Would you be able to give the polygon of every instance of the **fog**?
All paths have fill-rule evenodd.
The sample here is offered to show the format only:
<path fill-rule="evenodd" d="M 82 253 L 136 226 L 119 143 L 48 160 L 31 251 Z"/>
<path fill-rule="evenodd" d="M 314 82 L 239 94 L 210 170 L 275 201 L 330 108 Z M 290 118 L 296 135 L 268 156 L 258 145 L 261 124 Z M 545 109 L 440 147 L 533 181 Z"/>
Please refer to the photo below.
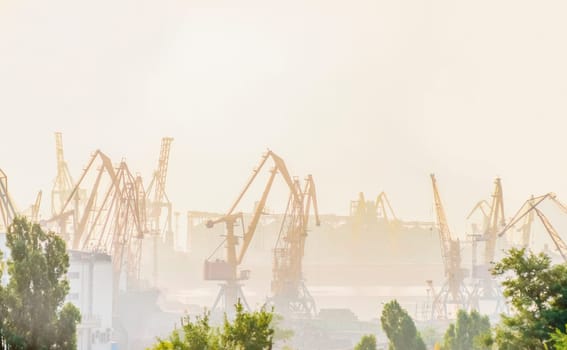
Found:
<path fill-rule="evenodd" d="M 149 181 L 158 159 L 160 137 L 174 136 L 166 190 L 175 210 L 181 213 L 180 231 L 185 231 L 185 211 L 226 212 L 267 148 L 282 156 L 294 176 L 314 175 L 321 214 L 348 215 L 350 203 L 363 191 L 369 200 L 385 190 L 398 217 L 406 221 L 435 221 L 429 173 L 436 174 L 453 234 L 464 239 L 470 230 L 465 217 L 477 201 L 489 198 L 495 177 L 502 178 L 507 218 L 530 196 L 553 192 L 566 199 L 567 166 L 559 154 L 566 131 L 567 49 L 563 44 L 567 26 L 563 15 L 567 9 L 564 1 L 480 1 L 456 3 L 452 1 L 258 1 L 102 0 L 94 2 L 63 0 L 0 0 L 0 114 L 1 128 L 0 167 L 8 175 L 10 192 L 21 210 L 31 205 L 38 190 L 44 190 L 41 218 L 49 217 L 48 197 L 56 172 L 53 131 L 63 132 L 66 159 L 74 179 L 78 178 L 93 151 L 100 148 L 116 162 L 126 158 L 131 170 Z M 280 182 L 268 205 L 276 213 L 284 210 L 286 193 Z M 258 196 L 246 198 L 242 210 L 250 212 Z"/>

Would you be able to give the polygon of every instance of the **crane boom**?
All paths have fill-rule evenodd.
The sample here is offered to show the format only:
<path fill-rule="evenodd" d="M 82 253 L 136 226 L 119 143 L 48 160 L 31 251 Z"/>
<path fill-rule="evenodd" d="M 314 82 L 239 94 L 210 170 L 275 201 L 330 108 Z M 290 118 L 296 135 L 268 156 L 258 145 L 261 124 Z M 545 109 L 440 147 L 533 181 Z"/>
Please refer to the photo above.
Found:
<path fill-rule="evenodd" d="M 567 214 L 567 206 L 557 199 L 555 193 L 547 193 L 547 194 L 534 198 L 533 196 L 524 203 L 510 222 L 501 232 L 500 236 L 504 234 L 524 217 L 527 217 L 530 226 L 533 219 L 529 217 L 535 212 L 558 250 L 563 259 L 567 262 L 567 245 L 560 236 L 549 220 L 538 207 L 543 202 L 549 198 L 562 212 Z"/>
<path fill-rule="evenodd" d="M 6 174 L 0 169 L 0 212 L 2 221 L 1 223 L 6 230 L 17 214 L 17 212 L 8 191 L 8 182 Z"/>
<path fill-rule="evenodd" d="M 39 213 L 42 197 L 42 191 L 39 191 L 36 197 L 36 199 L 34 203 L 31 208 L 31 214 L 30 218 L 32 222 L 37 223 L 39 218 Z"/>
<path fill-rule="evenodd" d="M 486 240 L 484 262 L 488 266 L 494 261 L 496 246 L 496 241 L 498 237 L 499 229 L 505 225 L 505 217 L 504 210 L 503 193 L 501 179 L 497 178 L 495 181 L 495 188 L 492 197 L 492 201 L 488 218 L 488 226 L 484 232 L 485 240 Z"/>
<path fill-rule="evenodd" d="M 166 181 L 168 169 L 170 149 L 173 138 L 169 137 L 164 137 L 161 142 L 160 153 L 158 164 L 157 174 L 156 178 L 157 178 L 156 190 L 154 194 L 154 201 L 159 202 L 163 201 L 167 196 L 165 190 Z"/>
<path fill-rule="evenodd" d="M 398 220 L 391 205 L 389 200 L 385 192 L 382 191 L 378 196 L 376 200 L 376 208 L 378 212 L 377 214 L 381 214 L 386 221 L 386 222 L 390 223 L 394 221 L 398 221 Z"/>
<path fill-rule="evenodd" d="M 534 207 L 536 207 L 541 203 L 547 199 L 551 197 L 551 198 L 556 196 L 552 193 L 548 193 L 541 196 L 536 197 L 532 197 L 525 202 L 518 210 L 512 219 L 508 223 L 500 232 L 497 237 L 503 236 L 507 231 L 516 225 L 516 224 L 530 213 Z"/>
<path fill-rule="evenodd" d="M 447 318 L 447 303 L 455 304 L 460 308 L 466 308 L 468 292 L 463 283 L 465 276 L 464 270 L 461 267 L 460 242 L 453 238 L 448 225 L 446 216 L 437 185 L 435 175 L 431 173 L 431 178 L 433 190 L 438 229 L 441 246 L 441 251 L 443 260 L 445 276 L 445 282 L 441 291 L 435 298 L 432 309 L 432 314 L 438 310 L 443 310 L 443 314 L 437 316 L 443 318 Z M 442 303 L 442 307 L 438 306 Z"/>
<path fill-rule="evenodd" d="M 449 229 L 445 212 L 439 193 L 436 181 L 435 174 L 430 174 L 432 182 L 435 206 L 436 213 L 437 219 L 437 224 L 439 232 L 441 245 L 441 249 L 445 271 L 445 275 L 447 276 L 451 273 L 452 265 L 451 256 L 452 258 L 451 249 L 451 243 L 453 240 L 451 233 Z"/>
<path fill-rule="evenodd" d="M 545 228 L 565 262 L 567 262 L 567 246 L 563 240 L 547 218 L 538 208 L 534 207 L 533 210 L 535 211 Z"/>
<path fill-rule="evenodd" d="M 60 214 L 65 203 L 69 196 L 69 195 L 73 188 L 73 180 L 71 176 L 66 162 L 64 156 L 62 136 L 62 132 L 55 132 L 56 154 L 57 168 L 57 172 L 51 194 L 51 210 L 53 216 Z"/>

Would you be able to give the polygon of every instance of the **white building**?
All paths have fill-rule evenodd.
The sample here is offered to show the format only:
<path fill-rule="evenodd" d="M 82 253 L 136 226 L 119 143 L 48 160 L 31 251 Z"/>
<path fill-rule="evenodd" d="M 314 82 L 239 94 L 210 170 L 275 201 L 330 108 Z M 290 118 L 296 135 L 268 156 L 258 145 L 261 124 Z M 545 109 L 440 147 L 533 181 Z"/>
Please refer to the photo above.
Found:
<path fill-rule="evenodd" d="M 113 305 L 113 274 L 111 257 L 105 254 L 76 251 L 69 251 L 70 265 L 68 276 L 70 291 L 67 297 L 67 301 L 73 303 L 81 312 L 82 320 L 78 327 L 78 350 L 111 350 Z"/>
<path fill-rule="evenodd" d="M 68 278 L 70 290 L 65 302 L 72 302 L 81 312 L 82 320 L 77 329 L 77 340 L 78 350 L 111 350 L 113 308 L 113 274 L 111 258 L 108 254 L 91 253 L 68 250 L 70 266 L 68 272 Z M 0 232 L 0 250 L 3 254 L 2 261 L 6 261 L 10 254 L 6 246 L 6 234 Z M 5 286 L 8 282 L 8 277 L 5 271 L 0 282 Z"/>

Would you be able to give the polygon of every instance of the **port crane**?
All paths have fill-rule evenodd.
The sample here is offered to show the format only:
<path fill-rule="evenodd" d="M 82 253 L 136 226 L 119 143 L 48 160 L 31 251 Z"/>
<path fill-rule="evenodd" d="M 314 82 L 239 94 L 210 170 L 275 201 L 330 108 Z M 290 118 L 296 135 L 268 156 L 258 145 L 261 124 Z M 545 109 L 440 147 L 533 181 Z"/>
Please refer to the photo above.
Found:
<path fill-rule="evenodd" d="M 290 190 L 292 208 L 303 208 L 302 213 L 309 213 L 309 206 L 312 201 L 304 200 L 303 192 L 299 192 L 296 182 L 290 175 L 283 159 L 269 149 L 262 157 L 261 161 L 229 210 L 221 217 L 207 221 L 206 226 L 211 228 L 218 224 L 223 223 L 226 228 L 226 235 L 224 240 L 205 262 L 205 280 L 224 281 L 213 306 L 213 311 L 222 300 L 224 310 L 229 311 L 234 304 L 240 299 L 244 306 L 248 308 L 247 302 L 242 290 L 242 281 L 249 279 L 250 270 L 238 270 L 251 243 L 259 223 L 261 216 L 265 213 L 266 203 L 276 176 L 280 174 Z M 273 168 L 269 170 L 269 175 L 260 199 L 256 204 L 249 225 L 245 228 L 243 213 L 235 211 L 269 159 L 273 161 Z M 290 215 L 292 225 L 285 230 L 282 242 L 284 246 L 277 246 L 274 254 L 291 253 L 298 254 L 293 257 L 293 263 L 298 263 L 299 252 L 303 247 L 304 239 L 297 239 L 296 234 L 304 234 L 304 227 L 301 221 L 305 219 L 304 215 L 297 214 L 294 221 L 294 215 Z M 278 273 L 289 271 L 288 260 L 284 261 L 279 255 L 276 259 L 280 264 L 276 269 Z M 225 258 L 212 260 L 212 257 L 224 243 L 226 250 Z M 315 193 L 315 189 L 312 183 L 306 187 L 309 191 L 308 195 L 310 199 Z M 242 227 L 242 236 L 237 238 L 235 231 L 236 226 Z M 295 231 L 298 227 L 292 224 L 300 221 L 299 231 Z M 292 248 L 286 244 L 300 245 Z M 236 251 L 239 244 L 240 250 Z M 296 268 L 295 264 L 292 269 Z"/>
<path fill-rule="evenodd" d="M 40 190 L 37 194 L 34 202 L 31 206 L 30 211 L 30 219 L 32 223 L 38 223 L 39 221 L 39 213 L 41 204 L 42 196 L 42 191 Z"/>
<path fill-rule="evenodd" d="M 466 270 L 461 267 L 461 262 L 460 241 L 452 237 L 448 224 L 445 212 L 438 189 L 435 174 L 430 175 L 432 183 L 438 231 L 441 245 L 441 249 L 444 268 L 445 280 L 444 284 L 439 293 L 435 293 L 431 310 L 431 319 L 447 319 L 447 305 L 452 304 L 459 308 L 466 309 L 468 304 L 467 299 L 469 294 L 464 284 L 464 280 L 466 276 Z"/>
<path fill-rule="evenodd" d="M 8 191 L 8 179 L 5 173 L 0 169 L 0 217 L 1 215 L 0 229 L 6 230 L 16 216 L 17 212 Z"/>
<path fill-rule="evenodd" d="M 153 282 L 156 286 L 158 278 L 158 240 L 163 237 L 167 245 L 173 247 L 172 214 L 172 205 L 166 193 L 166 182 L 169 162 L 170 148 L 174 138 L 168 137 L 164 137 L 161 141 L 160 151 L 157 168 L 154 172 L 152 179 L 147 187 L 146 196 L 146 214 L 149 232 L 152 234 L 153 268 Z M 162 227 L 162 212 L 164 208 L 166 209 L 165 226 Z"/>
<path fill-rule="evenodd" d="M 385 222 L 391 230 L 395 230 L 398 228 L 400 221 L 396 216 L 386 193 L 383 190 L 377 197 L 375 201 L 367 201 L 365 198 L 364 193 L 360 192 L 357 200 L 351 201 L 350 215 L 353 220 L 355 231 L 356 232 L 362 227 L 368 227 L 373 225 L 380 221 Z"/>
<path fill-rule="evenodd" d="M 51 212 L 52 216 L 59 214 L 73 188 L 74 183 L 69 171 L 68 166 L 65 160 L 64 155 L 62 136 L 62 132 L 55 132 L 56 157 L 57 163 L 57 172 L 51 193 Z M 80 196 L 80 193 L 76 194 Z"/>
<path fill-rule="evenodd" d="M 523 226 L 527 223 L 531 226 L 535 214 L 543 225 L 548 234 L 552 240 L 557 250 L 565 262 L 567 262 L 567 245 L 547 217 L 538 207 L 542 203 L 547 200 L 549 200 L 564 213 L 567 214 L 567 206 L 557 198 L 554 193 L 548 193 L 544 195 L 536 197 L 532 197 L 525 202 L 516 213 L 514 217 L 510 221 L 502 230 L 499 234 L 499 237 L 503 235 L 523 219 L 525 222 Z"/>
<path fill-rule="evenodd" d="M 315 184 L 312 175 L 307 175 L 303 189 L 298 179 L 286 179 L 287 184 L 293 183 L 293 187 L 290 187 L 290 195 L 274 251 L 273 270 L 273 277 L 271 286 L 272 292 L 271 302 L 280 313 L 311 317 L 317 314 L 316 305 L 314 300 L 306 286 L 303 277 L 302 264 L 306 239 L 308 234 L 308 227 L 311 206 L 313 207 L 316 226 L 320 226 Z M 288 176 L 287 172 L 281 172 L 284 177 Z M 283 163 L 279 168 L 286 168 Z"/>
<path fill-rule="evenodd" d="M 111 256 L 113 268 L 113 291 L 116 301 L 121 282 L 125 280 L 128 289 L 136 286 L 140 280 L 140 264 L 142 239 L 146 230 L 145 201 L 145 192 L 143 188 L 142 179 L 138 176 L 134 177 L 124 160 L 115 167 L 105 154 L 97 150 L 90 159 L 81 176 L 66 200 L 59 214 L 55 216 L 55 221 L 63 225 L 61 231 L 67 231 L 67 222 L 70 221 L 70 228 L 69 245 L 75 250 L 104 253 Z M 81 201 L 76 194 L 80 188 L 87 188 L 86 201 Z"/>
<path fill-rule="evenodd" d="M 169 162 L 170 149 L 173 138 L 169 137 L 164 137 L 161 141 L 160 151 L 157 169 L 154 171 L 152 179 L 147 187 L 146 195 L 147 201 L 147 216 L 149 229 L 151 233 L 159 235 L 165 234 L 165 240 L 172 242 L 172 206 L 166 192 L 166 184 Z M 161 221 L 163 208 L 166 208 L 167 212 L 165 223 L 163 227 Z"/>
<path fill-rule="evenodd" d="M 492 193 L 490 205 L 485 201 L 480 201 L 475 208 L 478 208 L 483 214 L 483 226 L 481 232 L 473 235 L 473 277 L 476 281 L 470 299 L 472 308 L 478 308 L 478 300 L 483 299 L 492 300 L 496 300 L 496 313 L 505 311 L 506 305 L 499 285 L 490 274 L 491 265 L 495 258 L 496 246 L 498 235 L 502 227 L 506 225 L 505 220 L 504 205 L 502 183 L 500 178 L 496 178 L 494 182 L 494 189 Z M 479 241 L 485 242 L 483 259 L 481 264 L 476 265 L 476 246 Z M 475 209 L 468 215 L 468 219 L 471 216 Z"/>

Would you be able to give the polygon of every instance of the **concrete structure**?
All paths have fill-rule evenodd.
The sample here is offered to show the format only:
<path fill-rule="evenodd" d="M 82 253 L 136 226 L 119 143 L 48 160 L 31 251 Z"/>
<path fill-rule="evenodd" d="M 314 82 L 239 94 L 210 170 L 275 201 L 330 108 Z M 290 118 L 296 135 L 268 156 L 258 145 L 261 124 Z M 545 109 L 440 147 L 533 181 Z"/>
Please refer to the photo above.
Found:
<path fill-rule="evenodd" d="M 111 257 L 105 254 L 76 251 L 69 251 L 70 265 L 68 276 L 70 291 L 67 297 L 67 301 L 72 303 L 81 310 L 82 320 L 78 327 L 78 350 L 111 350 L 113 312 L 112 308 L 113 288 L 113 273 Z"/>

